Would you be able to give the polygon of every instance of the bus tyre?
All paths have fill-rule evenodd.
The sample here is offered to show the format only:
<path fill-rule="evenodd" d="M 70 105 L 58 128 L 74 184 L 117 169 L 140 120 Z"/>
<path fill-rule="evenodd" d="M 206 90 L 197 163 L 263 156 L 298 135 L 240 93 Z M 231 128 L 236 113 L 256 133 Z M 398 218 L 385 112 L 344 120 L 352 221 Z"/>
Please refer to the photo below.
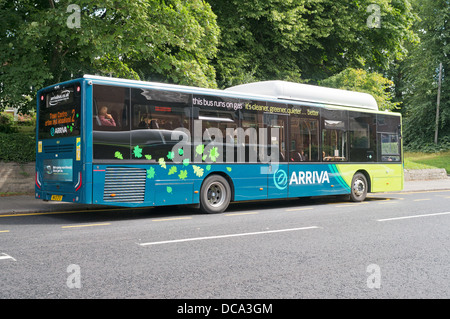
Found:
<path fill-rule="evenodd" d="M 368 189 L 368 185 L 367 180 L 364 174 L 360 173 L 356 173 L 353 178 L 352 181 L 351 187 L 350 200 L 354 202 L 360 202 L 364 201 L 367 195 Z"/>
<path fill-rule="evenodd" d="M 223 177 L 219 175 L 211 175 L 205 179 L 202 185 L 200 195 L 200 208 L 203 212 L 211 214 L 224 212 L 227 208 L 230 202 L 231 196 L 231 189 L 227 180 Z"/>

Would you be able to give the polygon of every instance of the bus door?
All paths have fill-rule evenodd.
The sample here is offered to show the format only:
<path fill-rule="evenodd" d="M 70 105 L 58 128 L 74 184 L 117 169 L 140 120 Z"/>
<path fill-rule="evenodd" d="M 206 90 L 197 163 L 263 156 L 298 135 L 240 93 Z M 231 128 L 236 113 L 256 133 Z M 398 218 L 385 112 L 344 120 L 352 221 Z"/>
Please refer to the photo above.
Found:
<path fill-rule="evenodd" d="M 286 149 L 287 145 L 287 124 L 288 116 L 283 114 L 264 113 L 264 123 L 267 130 L 267 140 L 269 160 L 267 176 L 268 180 L 268 198 L 280 198 L 287 197 L 288 191 L 288 165 L 287 158 L 288 154 Z"/>

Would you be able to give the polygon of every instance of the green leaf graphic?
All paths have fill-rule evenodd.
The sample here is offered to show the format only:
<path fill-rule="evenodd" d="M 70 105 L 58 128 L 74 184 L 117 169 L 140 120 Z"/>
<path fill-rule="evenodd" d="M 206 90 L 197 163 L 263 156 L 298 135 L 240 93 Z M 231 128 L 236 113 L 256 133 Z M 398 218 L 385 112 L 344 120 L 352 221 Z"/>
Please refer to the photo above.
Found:
<path fill-rule="evenodd" d="M 166 187 L 167 193 L 171 194 L 172 192 L 172 187 L 168 186 Z"/>
<path fill-rule="evenodd" d="M 203 154 L 204 150 L 204 146 L 205 145 L 201 144 L 197 146 L 196 149 L 196 153 L 200 155 Z"/>
<path fill-rule="evenodd" d="M 184 159 L 183 162 L 183 166 L 188 166 L 189 164 L 189 159 Z"/>
<path fill-rule="evenodd" d="M 179 175 L 178 176 L 180 179 L 185 180 L 183 179 L 187 178 L 187 170 L 181 170 Z"/>
<path fill-rule="evenodd" d="M 178 153 L 181 157 L 184 153 L 184 150 L 181 148 L 179 150 L 178 148 Z"/>
<path fill-rule="evenodd" d="M 147 169 L 147 178 L 151 179 L 154 178 L 155 174 L 155 169 L 153 167 L 149 167 L 151 168 Z"/>
<path fill-rule="evenodd" d="M 211 165 L 207 165 L 206 168 L 207 172 L 208 171 L 211 169 Z"/>
<path fill-rule="evenodd" d="M 158 163 L 159 161 L 159 165 L 163 168 L 166 169 L 166 163 L 164 159 L 165 158 L 159 158 Z"/>
<path fill-rule="evenodd" d="M 152 156 L 150 155 L 145 155 L 145 157 L 147 160 L 151 160 L 152 158 Z"/>
<path fill-rule="evenodd" d="M 171 166 L 171 168 L 169 170 L 168 175 L 171 175 L 176 173 L 177 171 L 177 167 L 175 166 Z"/>
<path fill-rule="evenodd" d="M 123 160 L 121 159 L 123 159 L 123 155 L 118 151 L 116 151 L 114 157 L 115 155 L 115 158 Z"/>
<path fill-rule="evenodd" d="M 230 167 L 226 167 L 227 171 L 230 172 L 232 171 L 232 168 Z"/>
<path fill-rule="evenodd" d="M 217 147 L 213 147 L 210 151 L 209 156 L 212 161 L 215 162 L 217 158 L 219 155 L 218 149 Z"/>
<path fill-rule="evenodd" d="M 141 148 L 137 145 L 136 145 L 133 150 L 133 153 L 136 158 L 141 158 L 142 156 L 142 148 Z"/>
<path fill-rule="evenodd" d="M 193 166 L 194 172 L 198 177 L 202 177 L 204 173 L 204 169 L 198 166 L 194 165 Z"/>
<path fill-rule="evenodd" d="M 173 160 L 174 156 L 175 155 L 173 151 L 169 151 L 167 157 L 169 160 Z"/>

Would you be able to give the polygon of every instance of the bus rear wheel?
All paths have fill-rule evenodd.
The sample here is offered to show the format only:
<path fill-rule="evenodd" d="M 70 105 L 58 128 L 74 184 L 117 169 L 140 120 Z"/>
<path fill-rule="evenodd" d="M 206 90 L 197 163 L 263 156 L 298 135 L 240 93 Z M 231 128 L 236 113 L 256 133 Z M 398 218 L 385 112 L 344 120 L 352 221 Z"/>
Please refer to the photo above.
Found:
<path fill-rule="evenodd" d="M 211 214 L 224 212 L 227 208 L 230 202 L 231 198 L 231 189 L 229 184 L 225 178 L 219 175 L 211 175 L 205 179 L 202 185 L 200 193 L 200 208 L 203 212 Z"/>
<path fill-rule="evenodd" d="M 368 189 L 368 183 L 366 178 L 364 174 L 360 173 L 356 173 L 353 178 L 352 181 L 351 187 L 350 200 L 354 202 L 360 202 L 364 201 L 367 195 Z"/>

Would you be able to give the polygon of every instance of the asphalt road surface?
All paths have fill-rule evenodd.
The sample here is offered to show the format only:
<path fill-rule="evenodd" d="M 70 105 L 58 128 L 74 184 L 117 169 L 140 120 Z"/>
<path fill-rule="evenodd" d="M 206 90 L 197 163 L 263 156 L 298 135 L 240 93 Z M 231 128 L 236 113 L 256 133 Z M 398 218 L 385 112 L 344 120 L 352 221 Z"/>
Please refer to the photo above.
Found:
<path fill-rule="evenodd" d="M 273 299 L 324 298 L 450 298 L 450 190 L 370 195 L 364 203 L 351 203 L 337 197 L 296 200 L 267 201 L 232 204 L 225 214 L 207 215 L 186 207 L 172 207 L 131 210 L 127 209 L 100 211 L 61 212 L 0 216 L 0 298 L 157 298 L 168 299 L 191 298 Z"/>

